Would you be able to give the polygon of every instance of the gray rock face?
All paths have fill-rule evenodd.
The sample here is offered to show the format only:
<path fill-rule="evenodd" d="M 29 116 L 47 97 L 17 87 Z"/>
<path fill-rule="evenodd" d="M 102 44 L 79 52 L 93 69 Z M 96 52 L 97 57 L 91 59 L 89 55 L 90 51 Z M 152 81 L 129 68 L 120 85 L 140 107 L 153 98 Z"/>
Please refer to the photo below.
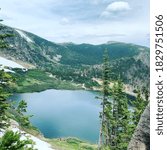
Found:
<path fill-rule="evenodd" d="M 148 105 L 142 115 L 140 119 L 139 123 L 131 140 L 128 147 L 128 150 L 150 150 L 150 105 Z"/>

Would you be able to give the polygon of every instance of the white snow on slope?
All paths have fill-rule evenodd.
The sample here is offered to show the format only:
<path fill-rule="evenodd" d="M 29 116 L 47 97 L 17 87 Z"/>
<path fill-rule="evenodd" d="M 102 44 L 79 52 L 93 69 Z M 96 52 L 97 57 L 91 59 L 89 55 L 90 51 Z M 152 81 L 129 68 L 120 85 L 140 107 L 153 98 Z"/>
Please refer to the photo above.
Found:
<path fill-rule="evenodd" d="M 33 42 L 35 41 L 31 41 L 33 40 L 25 34 L 27 33 L 23 33 L 23 31 L 16 29 L 15 29 L 20 35 L 22 37 L 28 42 L 34 43 Z"/>
<path fill-rule="evenodd" d="M 50 144 L 46 142 L 41 140 L 38 138 L 23 131 L 22 131 L 16 127 L 15 128 L 11 128 L 12 131 L 17 132 L 21 132 L 22 135 L 21 138 L 23 140 L 27 139 L 27 137 L 35 142 L 34 148 L 40 150 L 54 150 L 52 149 Z"/>
<path fill-rule="evenodd" d="M 2 70 L 3 68 L 4 72 L 8 72 L 15 73 L 15 71 L 12 71 L 12 70 L 0 67 L 0 70 Z"/>
<path fill-rule="evenodd" d="M 44 141 L 43 141 L 40 139 L 34 136 L 29 134 L 24 131 L 20 130 L 19 127 L 18 123 L 13 120 L 12 119 L 11 127 L 10 125 L 9 130 L 12 130 L 14 132 L 20 132 L 22 136 L 21 135 L 21 140 L 23 140 L 27 139 L 27 137 L 35 142 L 34 148 L 36 148 L 38 150 L 55 150 L 53 149 L 52 149 L 50 144 Z M 2 137 L 5 131 L 1 132 L 0 133 L 0 137 Z"/>
<path fill-rule="evenodd" d="M 25 68 L 19 64 L 15 62 L 2 57 L 0 57 L 0 68 L 3 66 L 5 66 L 13 68 Z"/>
<path fill-rule="evenodd" d="M 36 143 L 34 147 L 35 148 L 37 148 L 39 150 L 54 150 L 52 149 L 50 144 L 37 138 L 37 137 L 30 135 L 30 139 L 31 139 Z"/>

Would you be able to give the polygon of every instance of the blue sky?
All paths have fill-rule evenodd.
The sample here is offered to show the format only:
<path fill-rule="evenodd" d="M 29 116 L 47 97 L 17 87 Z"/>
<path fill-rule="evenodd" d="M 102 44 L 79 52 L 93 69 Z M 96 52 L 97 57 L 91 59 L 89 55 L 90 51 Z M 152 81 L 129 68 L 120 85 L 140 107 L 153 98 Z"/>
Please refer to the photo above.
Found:
<path fill-rule="evenodd" d="M 34 33 L 47 39 L 53 41 L 57 43 L 67 42 L 80 43 L 87 43 L 98 44 L 105 43 L 108 41 L 117 41 L 149 46 L 149 0 L 4 0 L 0 0 L 0 8 L 1 6 L 0 16 L 4 21 L 3 23 L 7 25 L 25 30 Z"/>

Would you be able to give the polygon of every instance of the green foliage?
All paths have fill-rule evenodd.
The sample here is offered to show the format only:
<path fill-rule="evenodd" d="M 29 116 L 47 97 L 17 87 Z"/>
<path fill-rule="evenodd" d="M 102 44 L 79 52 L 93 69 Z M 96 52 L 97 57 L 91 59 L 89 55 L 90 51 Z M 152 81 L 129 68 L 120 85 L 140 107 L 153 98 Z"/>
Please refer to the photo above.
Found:
<path fill-rule="evenodd" d="M 108 52 L 106 49 L 104 52 L 104 58 L 103 56 L 104 61 L 103 66 L 103 92 L 102 103 L 101 102 L 102 108 L 102 112 L 100 114 L 101 121 L 101 125 L 99 141 L 99 147 L 100 149 L 102 145 L 110 146 L 111 140 L 111 129 L 112 111 L 112 107 L 111 102 L 109 97 L 110 95 L 110 89 L 109 85 L 110 81 L 110 72 L 109 61 Z"/>
<path fill-rule="evenodd" d="M 16 108 L 17 113 L 18 111 L 18 117 L 19 115 L 18 120 L 19 124 L 24 127 L 29 127 L 31 125 L 29 119 L 31 117 L 33 116 L 30 116 L 23 114 L 28 111 L 26 110 L 27 108 L 27 103 L 23 100 L 21 100 Z"/>
<path fill-rule="evenodd" d="M 27 62 L 32 64 L 38 68 L 51 73 L 59 79 L 67 81 L 68 83 L 73 82 L 77 84 L 81 84 L 85 83 L 85 86 L 89 88 L 97 84 L 91 81 L 93 77 L 100 78 L 102 75 L 102 64 L 103 62 L 102 57 L 104 48 L 107 48 L 111 63 L 113 64 L 112 69 L 112 80 L 116 80 L 119 73 L 121 78 L 124 83 L 128 83 L 134 86 L 139 83 L 135 82 L 139 82 L 145 85 L 142 86 L 149 86 L 149 65 L 146 65 L 144 60 L 149 60 L 149 49 L 145 47 L 136 45 L 117 42 L 108 43 L 99 45 L 83 44 L 78 45 L 70 43 L 57 44 L 46 40 L 29 32 L 21 31 L 26 35 L 31 38 L 34 42 L 28 42 L 23 38 L 13 28 L 5 27 L 8 29 L 2 30 L 2 33 L 9 31 L 16 36 L 10 40 L 10 44 L 14 46 L 10 49 L 4 49 L 2 54 L 16 58 L 24 62 Z M 30 89 L 36 86 L 40 91 L 42 87 L 49 87 L 51 86 L 46 84 L 41 86 L 38 84 L 33 86 L 27 86 L 26 89 L 18 89 L 18 91 L 22 91 Z M 145 53 L 143 58 L 139 57 L 141 53 Z"/>
<path fill-rule="evenodd" d="M 49 89 L 82 89 L 80 88 L 82 87 L 77 85 L 72 82 L 62 80 L 58 78 L 57 77 L 57 76 L 50 77 L 51 74 L 48 73 L 38 69 L 31 69 L 25 72 L 24 72 L 20 69 L 12 69 L 17 73 L 12 74 L 12 75 L 16 80 L 16 84 L 11 87 L 12 91 L 14 92 L 21 93 L 30 92 L 34 92 L 41 91 Z"/>
<path fill-rule="evenodd" d="M 7 34 L 0 34 L 0 48 L 7 48 L 8 46 L 8 45 L 5 41 L 6 38 L 10 36 Z M 0 31 L 4 28 L 5 28 L 1 23 L 0 26 Z"/>
<path fill-rule="evenodd" d="M 7 73 L 6 73 L 2 70 L 0 70 L 0 129 L 4 128 L 8 126 L 8 119 L 6 114 L 8 109 L 9 109 L 10 106 L 8 102 L 7 103 L 7 99 L 10 95 L 10 93 L 8 91 L 8 87 L 11 81 L 13 80 L 11 76 Z M 6 40 L 6 38 L 10 36 L 8 33 L 2 33 L 1 31 L 6 27 L 1 24 L 0 23 L 0 50 L 4 49 L 2 48 L 7 48 L 8 46 L 8 45 L 5 40 Z M 0 21 L 2 21 L 1 19 Z"/>
<path fill-rule="evenodd" d="M 140 52 L 137 50 L 137 46 L 132 45 L 128 44 L 125 45 L 124 43 L 108 43 L 106 44 L 99 45 L 83 44 L 78 45 L 72 44 L 65 44 L 66 49 L 67 48 L 71 55 L 68 57 L 62 57 L 62 58 L 61 62 L 64 64 L 69 64 L 76 65 L 80 64 L 91 65 L 104 63 L 103 62 L 101 58 L 102 58 L 104 49 L 106 49 L 108 50 L 108 54 L 111 60 L 119 59 L 123 57 L 130 57 L 138 54 Z M 77 62 L 75 61 L 78 60 Z"/>
<path fill-rule="evenodd" d="M 1 139 L 0 137 L 0 150 L 36 150 L 33 147 L 34 143 L 33 141 L 27 138 L 28 139 L 21 140 L 21 134 L 19 132 L 15 132 L 8 130 L 10 131 L 6 131 L 4 135 L 3 135 Z"/>
<path fill-rule="evenodd" d="M 147 104 L 142 98 L 140 93 L 138 92 L 137 98 L 133 101 L 134 111 L 130 111 L 128 107 L 128 102 L 131 100 L 128 100 L 127 96 L 124 92 L 124 88 L 123 83 L 117 76 L 118 79 L 114 84 L 111 90 L 109 85 L 111 80 L 111 70 L 109 60 L 109 58 L 106 50 L 104 54 L 103 73 L 103 91 L 102 104 L 102 112 L 100 113 L 101 125 L 99 143 L 99 149 L 103 150 L 127 150 L 128 144 L 131 138 L 137 124 L 138 124 L 140 117 L 144 110 Z M 145 90 L 145 96 L 148 100 L 148 92 L 149 91 Z"/>
<path fill-rule="evenodd" d="M 0 32 L 1 32 L 0 36 L 0 49 L 9 48 L 9 44 L 7 43 L 6 39 L 13 36 L 14 35 L 7 32 L 3 33 L 1 31 L 4 30 L 7 28 L 7 27 L 3 25 L 0 23 Z M 0 20 L 1 23 L 3 20 Z"/>
<path fill-rule="evenodd" d="M 14 78 L 10 75 L 2 70 L 0 70 L 0 130 L 2 129 L 6 129 L 9 125 L 9 113 L 12 108 L 12 107 L 7 99 L 11 94 L 10 95 L 9 88 L 10 84 L 13 82 Z M 0 138 L 0 150 L 33 150 L 33 144 L 32 140 L 27 139 L 25 140 L 21 140 L 21 134 L 18 132 L 14 133 L 13 131 L 6 131 L 4 135 Z M 5 40 L 8 36 L 9 37 L 14 35 L 7 33 L 6 32 L 2 34 L 1 30 L 4 30 L 6 27 L 1 24 L 0 25 L 0 48 L 2 51 L 2 48 L 7 48 L 9 47 L 8 42 L 7 44 Z M 25 103 L 22 102 L 19 106 L 19 112 L 25 111 Z M 25 123 L 27 124 L 27 117 L 23 117 Z"/>
<path fill-rule="evenodd" d="M 76 138 L 61 138 L 57 139 L 48 139 L 47 142 L 49 142 L 52 146 L 52 147 L 56 149 L 71 150 L 97 150 L 97 145 L 94 145 L 84 141 L 82 141 Z"/>
<path fill-rule="evenodd" d="M 146 99 L 143 98 L 141 94 L 141 92 L 138 88 L 136 100 L 132 102 L 132 104 L 134 108 L 133 119 L 133 121 L 136 127 L 140 119 L 140 117 L 148 103 L 148 98 L 149 96 L 147 91 L 146 90 L 145 97 Z"/>
<path fill-rule="evenodd" d="M 23 115 L 24 116 L 20 116 L 19 123 L 21 126 L 25 127 L 29 127 L 31 125 L 29 119 L 31 116 L 27 116 Z"/>
<path fill-rule="evenodd" d="M 124 83 L 132 85 L 136 88 L 140 83 L 140 87 L 147 87 L 148 90 L 149 84 L 148 80 L 149 78 L 149 66 L 145 65 L 142 61 L 143 60 L 138 60 L 132 57 L 129 58 L 124 58 L 118 59 L 112 62 L 112 77 L 111 75 L 112 80 L 116 81 L 117 80 L 120 78 Z"/>
<path fill-rule="evenodd" d="M 8 126 L 8 122 L 7 111 L 10 107 L 10 105 L 8 101 L 7 102 L 7 98 L 11 95 L 10 94 L 8 91 L 8 87 L 11 81 L 12 81 L 12 77 L 8 74 L 6 73 L 2 70 L 0 70 L 0 129 L 4 128 Z"/>
<path fill-rule="evenodd" d="M 114 150 L 126 150 L 129 142 L 133 133 L 133 126 L 132 122 L 131 113 L 128 109 L 128 100 L 124 92 L 123 91 L 123 83 L 119 80 L 116 82 L 115 82 L 111 92 L 112 100 L 112 118 L 111 122 L 112 126 L 112 141 L 111 148 Z"/>
<path fill-rule="evenodd" d="M 28 111 L 26 109 L 27 107 L 27 103 L 23 100 L 21 100 L 18 105 L 17 108 L 17 112 L 21 114 Z"/>

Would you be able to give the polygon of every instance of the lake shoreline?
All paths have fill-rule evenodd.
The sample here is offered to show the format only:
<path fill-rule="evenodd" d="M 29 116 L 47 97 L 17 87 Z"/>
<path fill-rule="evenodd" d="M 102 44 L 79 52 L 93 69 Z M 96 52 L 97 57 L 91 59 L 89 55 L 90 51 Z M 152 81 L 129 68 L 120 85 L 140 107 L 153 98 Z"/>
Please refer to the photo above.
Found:
<path fill-rule="evenodd" d="M 32 93 L 38 93 L 48 90 L 53 90 L 51 89 L 56 90 L 71 90 L 75 91 L 80 90 L 88 91 L 97 92 L 101 92 L 101 90 L 100 89 L 90 88 L 81 88 L 83 87 L 70 88 L 64 87 L 66 88 L 56 88 L 50 87 L 52 88 L 46 88 L 34 90 L 30 90 L 20 91 L 13 92 L 13 94 L 17 94 Z M 134 100 L 136 98 L 136 94 L 132 92 L 126 91 L 125 90 L 125 94 L 128 96 L 132 97 Z"/>
<path fill-rule="evenodd" d="M 9 101 L 14 101 L 17 103 L 22 99 L 26 101 L 28 106 L 27 109 L 27 114 L 29 115 L 33 114 L 33 116 L 30 120 L 32 125 L 38 128 L 45 138 L 54 139 L 64 138 L 69 137 L 76 137 L 84 141 L 91 143 L 97 143 L 99 125 L 99 121 L 98 117 L 101 110 L 100 103 L 95 97 L 98 94 L 93 91 L 79 90 L 57 90 L 53 89 L 51 90 L 47 90 L 40 93 L 39 92 L 29 93 L 16 94 L 10 97 Z"/>

